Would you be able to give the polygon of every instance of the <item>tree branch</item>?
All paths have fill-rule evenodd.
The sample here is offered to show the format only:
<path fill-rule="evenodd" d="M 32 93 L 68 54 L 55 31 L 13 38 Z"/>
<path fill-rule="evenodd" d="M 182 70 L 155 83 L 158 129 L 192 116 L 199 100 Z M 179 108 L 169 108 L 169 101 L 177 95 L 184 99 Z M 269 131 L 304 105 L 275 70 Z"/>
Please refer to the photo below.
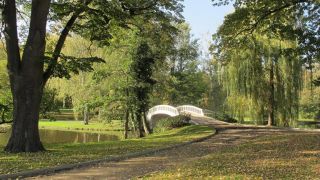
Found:
<path fill-rule="evenodd" d="M 289 8 L 298 4 L 308 2 L 308 0 L 297 0 L 279 7 L 268 11 L 260 17 L 259 17 L 257 21 L 249 27 L 241 30 L 241 31 L 236 34 L 233 38 L 236 38 L 241 34 L 245 32 L 249 32 L 249 34 L 252 34 L 257 28 L 261 22 L 267 18 L 275 13 L 279 12 L 287 8 Z"/>
<path fill-rule="evenodd" d="M 47 18 L 50 6 L 50 0 L 32 0 L 31 14 L 30 19 L 29 31 L 25 45 L 22 57 L 22 68 L 24 68 L 28 67 L 29 63 L 30 60 L 36 62 L 41 66 L 37 69 L 41 71 L 40 73 L 42 73 L 43 69 L 43 61 L 42 56 L 44 55 L 45 47 L 46 28 Z M 32 73 L 36 73 L 34 69 Z"/>
<path fill-rule="evenodd" d="M 129 11 L 130 15 L 138 15 L 143 14 L 142 11 L 147 10 L 154 6 L 156 6 L 157 2 L 158 1 L 154 1 L 154 2 L 147 5 L 143 7 L 128 7 L 125 5 L 123 0 L 119 0 L 120 3 L 123 10 L 128 11 Z"/>
<path fill-rule="evenodd" d="M 62 31 L 54 50 L 53 54 L 48 66 L 47 70 L 45 71 L 43 76 L 44 80 L 44 85 L 52 75 L 54 73 L 54 69 L 57 63 L 58 63 L 58 59 L 61 53 L 63 46 L 68 35 L 75 22 L 82 12 L 83 13 L 85 10 L 85 8 L 80 8 L 78 11 L 74 12 L 74 13 L 70 18 Z M 84 4 L 85 6 L 89 5 L 92 1 L 93 0 L 86 0 Z"/>

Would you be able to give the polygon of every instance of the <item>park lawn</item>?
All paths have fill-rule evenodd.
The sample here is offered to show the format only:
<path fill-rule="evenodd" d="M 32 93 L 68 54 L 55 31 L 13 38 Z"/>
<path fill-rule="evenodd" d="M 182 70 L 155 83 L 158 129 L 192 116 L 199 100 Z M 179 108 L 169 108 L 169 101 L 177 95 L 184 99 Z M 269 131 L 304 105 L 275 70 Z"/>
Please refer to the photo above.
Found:
<path fill-rule="evenodd" d="M 243 145 L 232 147 L 228 147 L 224 148 L 204 157 L 200 160 L 193 163 L 178 167 L 179 168 L 153 174 L 152 174 L 142 179 L 320 179 L 320 134 L 299 134 L 297 135 L 285 135 L 260 138 L 256 141 L 247 143 Z"/>
<path fill-rule="evenodd" d="M 6 132 L 9 128 L 10 130 L 11 125 L 7 124 L 0 124 L 0 133 L 2 132 Z"/>
<path fill-rule="evenodd" d="M 298 120 L 302 122 L 303 121 L 309 121 L 307 122 L 318 121 L 312 118 L 299 118 Z"/>
<path fill-rule="evenodd" d="M 121 121 L 113 120 L 114 121 L 103 123 L 105 122 L 89 122 L 89 124 L 88 125 L 84 125 L 83 121 L 52 121 L 43 120 L 39 121 L 39 128 L 43 129 L 60 130 L 82 131 L 91 131 L 89 132 L 98 131 L 123 131 L 123 126 Z"/>
<path fill-rule="evenodd" d="M 180 143 L 204 137 L 214 133 L 213 129 L 206 126 L 194 125 L 171 130 L 161 133 L 154 134 L 144 138 L 138 139 L 133 139 L 117 141 L 110 141 L 97 143 L 77 144 L 47 144 L 46 147 L 47 151 L 38 153 L 24 153 L 12 154 L 0 151 L 0 174 L 9 174 L 29 170 L 50 167 L 57 166 L 65 164 L 76 163 L 85 161 L 98 159 L 115 156 L 152 149 L 161 148 Z M 4 148 L 0 146 L 0 150 Z"/>

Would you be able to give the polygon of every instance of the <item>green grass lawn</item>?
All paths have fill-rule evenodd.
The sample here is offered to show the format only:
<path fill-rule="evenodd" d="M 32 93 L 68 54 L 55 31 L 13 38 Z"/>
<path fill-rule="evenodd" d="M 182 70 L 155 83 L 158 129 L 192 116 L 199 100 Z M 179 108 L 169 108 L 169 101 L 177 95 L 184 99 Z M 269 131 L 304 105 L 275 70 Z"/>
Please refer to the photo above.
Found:
<path fill-rule="evenodd" d="M 0 174 L 6 174 L 18 172 L 26 170 L 36 169 L 40 168 L 56 166 L 64 164 L 74 163 L 97 159 L 107 157 L 114 156 L 151 149 L 160 148 L 176 144 L 207 136 L 213 133 L 213 130 L 206 126 L 193 125 L 171 130 L 162 133 L 154 134 L 142 139 L 133 139 L 117 141 L 111 141 L 98 143 L 76 144 L 56 144 L 54 145 L 46 144 L 47 151 L 38 153 L 24 153 L 12 154 L 0 151 Z M 4 148 L 0 146 L 0 150 Z"/>
<path fill-rule="evenodd" d="M 299 134 L 297 135 L 287 135 L 267 137 L 261 138 L 253 142 L 247 143 L 233 148 L 228 147 L 217 151 L 203 158 L 199 161 L 165 172 L 158 173 L 150 175 L 144 178 L 157 179 L 320 179 L 320 134 Z"/>
<path fill-rule="evenodd" d="M 11 126 L 12 125 L 6 124 L 0 124 L 0 132 L 6 132 Z"/>
<path fill-rule="evenodd" d="M 314 121 L 318 121 L 312 118 L 299 118 L 298 122 L 299 121 L 312 121 L 310 122 Z"/>
<path fill-rule="evenodd" d="M 84 125 L 83 121 L 48 121 L 42 120 L 40 121 L 39 122 L 39 128 L 46 129 L 59 130 L 63 130 L 82 131 L 122 131 L 123 129 L 122 123 L 121 121 L 117 121 L 115 120 L 108 123 L 98 122 L 89 122 L 89 124 L 88 125 Z"/>

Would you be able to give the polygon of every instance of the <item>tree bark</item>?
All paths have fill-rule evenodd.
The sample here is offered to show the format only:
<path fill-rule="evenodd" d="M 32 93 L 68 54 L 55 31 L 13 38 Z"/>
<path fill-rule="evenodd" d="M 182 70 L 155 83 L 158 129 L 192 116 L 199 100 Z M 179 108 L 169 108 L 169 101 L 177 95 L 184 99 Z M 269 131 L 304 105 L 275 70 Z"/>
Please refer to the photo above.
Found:
<path fill-rule="evenodd" d="M 133 130 L 135 132 L 138 130 L 135 123 L 135 117 L 133 111 L 131 110 L 129 114 L 130 117 L 131 115 L 131 118 L 130 118 Z"/>
<path fill-rule="evenodd" d="M 102 121 L 102 118 L 101 115 L 102 117 L 101 113 L 102 115 L 101 108 L 99 108 L 98 111 L 98 120 L 101 121 Z"/>
<path fill-rule="evenodd" d="M 21 62 L 20 60 L 17 32 L 17 26 L 15 1 L 11 0 L 6 0 L 3 15 L 5 24 L 6 44 L 8 48 L 8 67 L 14 107 L 13 112 L 13 123 L 11 136 L 5 149 L 8 152 L 32 152 L 43 151 L 44 148 L 40 140 L 38 125 L 40 104 L 44 86 L 43 73 L 45 45 L 46 27 L 47 17 L 50 5 L 50 0 L 32 0 L 31 18 L 29 32 Z"/>
<path fill-rule="evenodd" d="M 64 110 L 66 107 L 66 97 L 64 95 L 63 100 L 63 106 L 62 106 Z"/>
<path fill-rule="evenodd" d="M 142 120 L 143 122 L 143 126 L 145 134 L 149 135 L 151 133 L 151 129 L 148 122 L 146 117 L 146 113 L 144 112 L 143 111 L 143 116 Z"/>
<path fill-rule="evenodd" d="M 84 125 L 88 125 L 89 123 L 89 113 L 88 106 L 86 103 L 84 108 L 83 115 L 83 119 Z"/>
<path fill-rule="evenodd" d="M 34 152 L 41 151 L 45 150 L 40 140 L 39 130 L 38 129 L 39 113 L 41 98 L 42 96 L 43 86 L 38 83 L 34 82 L 32 78 L 23 76 L 14 82 L 15 86 L 13 97 L 14 101 L 13 121 L 12 130 L 11 136 L 6 147 L 5 146 L 5 151 L 14 153 L 21 152 Z"/>
<path fill-rule="evenodd" d="M 269 95 L 268 112 L 268 126 L 272 126 L 275 125 L 274 113 L 275 109 L 274 90 L 275 92 L 274 79 L 274 63 L 272 59 L 271 58 L 269 59 L 270 63 L 269 81 Z"/>
<path fill-rule="evenodd" d="M 124 138 L 127 139 L 128 137 L 129 125 L 130 111 L 129 106 L 130 108 L 129 99 L 129 90 L 130 89 L 126 88 L 126 99 L 127 97 L 126 104 L 127 104 L 125 112 L 125 116 L 124 131 Z M 129 78 L 130 77 L 126 76 L 126 81 L 128 85 L 129 83 Z"/>
<path fill-rule="evenodd" d="M 128 138 L 129 124 L 129 110 L 126 110 L 125 115 L 124 131 L 124 138 L 127 139 Z"/>
<path fill-rule="evenodd" d="M 136 119 L 138 124 L 139 136 L 140 137 L 144 137 L 144 131 L 142 119 L 141 113 L 137 112 L 136 115 Z"/>

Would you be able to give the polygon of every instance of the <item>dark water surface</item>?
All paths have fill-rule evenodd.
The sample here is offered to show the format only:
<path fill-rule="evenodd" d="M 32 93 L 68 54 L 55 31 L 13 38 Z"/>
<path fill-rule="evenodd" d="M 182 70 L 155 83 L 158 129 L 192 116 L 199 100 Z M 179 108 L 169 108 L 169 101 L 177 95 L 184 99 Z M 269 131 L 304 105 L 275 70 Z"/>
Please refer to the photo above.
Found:
<path fill-rule="evenodd" d="M 298 121 L 298 127 L 301 128 L 307 128 L 316 129 L 320 129 L 320 121 Z"/>
<path fill-rule="evenodd" d="M 120 139 L 119 136 L 115 135 L 102 134 L 96 133 L 79 132 L 67 131 L 59 130 L 55 130 L 39 129 L 40 133 L 41 141 L 46 144 L 63 143 L 82 143 L 93 142 L 112 141 L 116 141 Z M 0 145 L 5 145 L 7 142 L 10 136 L 11 130 L 8 130 L 8 131 L 4 133 L 0 133 Z"/>

